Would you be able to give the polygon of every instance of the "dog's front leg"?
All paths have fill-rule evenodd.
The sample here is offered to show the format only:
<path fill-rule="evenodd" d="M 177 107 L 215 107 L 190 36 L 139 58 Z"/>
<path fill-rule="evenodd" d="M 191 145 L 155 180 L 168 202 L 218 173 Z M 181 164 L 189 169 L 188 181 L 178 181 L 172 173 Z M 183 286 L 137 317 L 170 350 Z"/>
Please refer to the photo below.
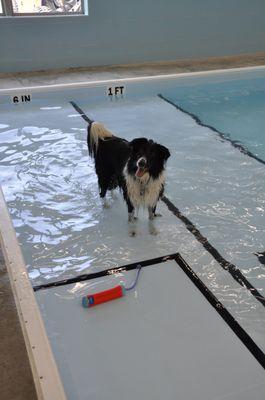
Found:
<path fill-rule="evenodd" d="M 137 232 L 136 227 L 136 223 L 137 219 L 135 215 L 135 209 L 133 205 L 132 204 L 129 199 L 126 200 L 128 209 L 128 215 L 129 231 L 129 235 L 133 237 L 134 236 L 136 236 Z"/>
<path fill-rule="evenodd" d="M 157 215 L 155 211 L 156 211 L 156 206 L 154 207 L 148 207 L 149 219 L 149 233 L 152 235 L 157 235 L 158 233 L 157 229 L 156 229 L 154 220 Z"/>
<path fill-rule="evenodd" d="M 110 208 L 110 205 L 107 200 L 106 197 L 108 185 L 107 186 L 107 181 L 102 178 L 98 178 L 98 182 L 100 191 L 100 196 L 102 204 L 102 207 L 106 209 Z"/>
<path fill-rule="evenodd" d="M 134 209 L 130 212 L 128 212 L 128 222 L 132 223 L 133 222 L 137 220 L 137 218 L 135 216 L 135 209 Z"/>
<path fill-rule="evenodd" d="M 156 213 L 156 209 L 157 205 L 153 206 L 155 207 L 148 207 L 149 217 L 150 220 L 154 219 L 156 217 L 161 217 L 163 216 L 159 213 Z"/>
<path fill-rule="evenodd" d="M 156 207 L 148 207 L 149 219 L 150 221 L 154 219 L 155 217 L 155 211 Z"/>

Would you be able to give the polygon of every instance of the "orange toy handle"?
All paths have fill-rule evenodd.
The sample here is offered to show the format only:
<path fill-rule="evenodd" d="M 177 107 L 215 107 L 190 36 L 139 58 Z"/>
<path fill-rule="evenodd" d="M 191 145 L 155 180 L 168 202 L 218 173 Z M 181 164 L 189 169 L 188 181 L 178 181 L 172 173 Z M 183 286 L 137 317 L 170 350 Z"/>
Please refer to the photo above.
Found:
<path fill-rule="evenodd" d="M 125 286 L 119 285 L 115 287 L 101 292 L 89 295 L 86 296 L 82 298 L 82 303 L 83 307 L 88 308 L 93 307 L 99 304 L 113 300 L 124 296 L 126 291 L 124 287 Z"/>

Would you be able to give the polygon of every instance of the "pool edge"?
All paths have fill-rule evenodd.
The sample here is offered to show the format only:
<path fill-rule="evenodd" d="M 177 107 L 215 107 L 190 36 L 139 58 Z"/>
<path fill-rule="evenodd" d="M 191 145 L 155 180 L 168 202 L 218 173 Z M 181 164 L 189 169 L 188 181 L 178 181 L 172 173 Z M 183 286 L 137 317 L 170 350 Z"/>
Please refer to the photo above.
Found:
<path fill-rule="evenodd" d="M 214 75 L 218 75 L 222 74 L 225 75 L 242 72 L 252 72 L 265 70 L 265 65 L 258 65 L 260 66 L 242 67 L 220 69 L 216 69 L 200 71 L 190 72 L 184 72 L 168 74 L 163 74 L 132 77 L 118 78 L 105 79 L 99 80 L 90 80 L 78 82 L 64 83 L 43 85 L 29 86 L 24 86 L 5 89 L 0 89 L 0 96 L 18 94 L 28 92 L 32 93 L 39 92 L 45 92 L 69 89 L 79 89 L 83 88 L 96 87 L 105 85 L 109 85 L 117 83 L 137 83 L 147 81 L 165 80 L 182 78 L 195 77 Z"/>
<path fill-rule="evenodd" d="M 26 269 L 25 263 L 16 236 L 8 211 L 1 187 L 0 188 L 0 242 L 16 306 L 25 342 L 34 381 L 38 399 L 45 400 L 49 400 L 53 399 L 60 400 L 66 400 L 66 396 L 45 328 Z"/>

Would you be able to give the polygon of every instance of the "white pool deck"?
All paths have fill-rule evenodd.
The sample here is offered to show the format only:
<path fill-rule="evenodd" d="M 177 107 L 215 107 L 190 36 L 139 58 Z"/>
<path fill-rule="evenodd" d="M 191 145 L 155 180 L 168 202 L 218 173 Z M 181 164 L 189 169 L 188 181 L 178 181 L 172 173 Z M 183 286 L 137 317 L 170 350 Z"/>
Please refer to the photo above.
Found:
<path fill-rule="evenodd" d="M 68 400 L 117 399 L 214 400 L 263 400 L 265 391 L 264 370 L 234 333 L 173 260 L 143 269 L 136 289 L 121 299 L 88 310 L 81 308 L 80 299 L 88 290 L 97 291 L 118 283 L 131 281 L 134 276 L 134 271 L 106 278 L 36 292 L 36 298 L 49 340 L 58 371 Z M 118 206 L 106 211 L 97 232 L 88 245 L 95 248 L 101 237 L 104 237 L 104 245 L 112 251 L 112 260 L 107 253 L 91 266 L 96 270 L 108 265 L 116 267 L 121 249 L 129 248 L 129 255 L 122 260 L 122 264 L 180 251 L 196 273 L 205 268 L 202 278 L 209 284 L 207 272 L 225 274 L 218 265 L 202 248 L 180 222 L 173 217 L 163 204 L 161 208 L 163 217 L 158 224 L 161 233 L 152 249 L 153 238 L 145 231 L 145 222 L 140 223 L 140 233 L 132 245 L 126 234 L 125 212 L 119 213 L 124 206 L 120 200 L 115 200 Z M 118 132 L 134 122 L 137 130 L 135 112 L 141 108 L 128 106 L 125 119 L 117 119 L 117 123 L 113 125 L 113 110 L 84 108 L 88 115 L 103 120 Z M 181 117 L 167 104 L 161 104 L 157 98 L 151 106 L 163 107 L 169 122 Z M 248 293 L 230 278 L 224 280 L 236 292 L 248 298 Z M 65 105 L 61 115 L 61 126 L 67 130 L 68 119 L 63 117 L 69 115 L 71 105 Z M 253 298 L 247 299 L 261 318 L 265 309 Z M 250 332 L 263 349 L 265 339 L 256 332 Z M 111 229 L 113 218 L 118 220 L 115 234 Z M 81 130 L 85 127 L 84 121 L 78 117 L 78 124 Z M 183 116 L 183 123 L 192 126 L 191 122 Z M 49 366 L 49 350 L 44 358 Z M 239 166 L 242 155 L 237 154 Z M 150 128 L 150 117 L 146 119 Z M 253 165 L 253 171 L 260 172 Z M 51 116 L 49 123 L 54 126 Z M 173 189 L 174 183 L 168 189 Z M 115 255 L 115 242 L 117 250 Z"/>

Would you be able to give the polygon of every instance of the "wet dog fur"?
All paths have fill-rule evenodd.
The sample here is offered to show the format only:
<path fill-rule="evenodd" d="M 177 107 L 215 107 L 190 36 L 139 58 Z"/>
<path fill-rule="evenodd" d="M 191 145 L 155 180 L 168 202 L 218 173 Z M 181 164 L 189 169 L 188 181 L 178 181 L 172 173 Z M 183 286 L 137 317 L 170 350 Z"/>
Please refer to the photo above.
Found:
<path fill-rule="evenodd" d="M 156 211 L 157 202 L 163 196 L 165 181 L 165 168 L 166 162 L 170 155 L 169 150 L 164 146 L 146 138 L 137 138 L 130 141 L 117 137 L 102 124 L 98 122 L 92 122 L 88 127 L 87 141 L 89 154 L 95 161 L 95 168 L 98 179 L 100 197 L 105 201 L 106 193 L 118 187 L 122 192 L 128 208 L 128 219 L 131 225 L 130 235 L 136 234 L 135 222 L 136 218 L 135 213 L 140 207 L 148 208 L 150 222 L 157 216 Z M 152 224 L 150 226 L 150 233 L 154 234 L 157 232 Z"/>

